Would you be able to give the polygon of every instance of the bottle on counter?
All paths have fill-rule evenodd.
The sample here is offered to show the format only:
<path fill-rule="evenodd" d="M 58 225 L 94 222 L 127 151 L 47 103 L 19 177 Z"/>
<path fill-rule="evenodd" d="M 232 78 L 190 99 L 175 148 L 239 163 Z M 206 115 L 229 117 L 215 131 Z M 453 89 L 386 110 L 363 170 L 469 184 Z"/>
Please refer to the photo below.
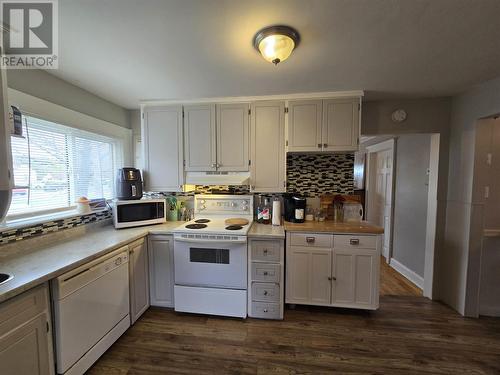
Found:
<path fill-rule="evenodd" d="M 265 224 L 270 224 L 271 222 L 271 208 L 269 198 L 265 198 L 264 201 L 262 212 L 262 223 Z"/>

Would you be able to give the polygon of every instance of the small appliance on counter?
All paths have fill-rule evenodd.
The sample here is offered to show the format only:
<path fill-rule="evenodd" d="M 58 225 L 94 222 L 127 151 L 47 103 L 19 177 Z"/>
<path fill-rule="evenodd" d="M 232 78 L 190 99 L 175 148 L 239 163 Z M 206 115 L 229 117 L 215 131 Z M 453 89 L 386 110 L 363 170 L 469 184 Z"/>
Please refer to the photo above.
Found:
<path fill-rule="evenodd" d="M 303 223 L 305 220 L 306 198 L 293 194 L 284 194 L 284 217 L 285 221 L 297 223 Z"/>
<path fill-rule="evenodd" d="M 165 223 L 167 214 L 165 199 L 152 199 L 147 198 L 139 200 L 114 200 L 112 206 L 114 227 L 117 229 L 147 225 Z"/>
<path fill-rule="evenodd" d="M 135 168 L 126 167 L 124 168 L 119 168 L 116 181 L 116 198 L 119 200 L 136 200 L 141 199 L 143 195 L 142 186 L 142 181 L 141 174 L 139 170 Z"/>

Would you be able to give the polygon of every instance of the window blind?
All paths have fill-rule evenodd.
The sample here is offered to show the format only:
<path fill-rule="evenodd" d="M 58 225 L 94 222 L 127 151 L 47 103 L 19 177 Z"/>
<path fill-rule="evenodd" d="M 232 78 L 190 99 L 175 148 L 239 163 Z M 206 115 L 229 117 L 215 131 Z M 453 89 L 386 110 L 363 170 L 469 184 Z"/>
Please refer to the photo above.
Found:
<path fill-rule="evenodd" d="M 111 138 L 80 130 L 28 116 L 23 115 L 23 131 L 24 137 L 12 137 L 12 145 L 13 165 L 15 186 L 11 204 L 8 215 L 19 215 L 34 212 L 68 208 L 75 205 L 76 198 L 84 196 L 90 199 L 101 198 L 111 199 L 114 195 L 114 171 L 117 164 L 116 151 L 116 141 Z"/>

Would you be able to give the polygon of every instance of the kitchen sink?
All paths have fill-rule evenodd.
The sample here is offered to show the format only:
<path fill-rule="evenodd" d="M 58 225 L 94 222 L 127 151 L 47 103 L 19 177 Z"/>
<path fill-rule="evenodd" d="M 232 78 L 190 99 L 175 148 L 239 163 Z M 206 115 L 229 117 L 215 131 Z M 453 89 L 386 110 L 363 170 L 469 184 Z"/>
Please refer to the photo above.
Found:
<path fill-rule="evenodd" d="M 0 285 L 12 279 L 13 277 L 12 275 L 3 273 L 0 273 Z"/>

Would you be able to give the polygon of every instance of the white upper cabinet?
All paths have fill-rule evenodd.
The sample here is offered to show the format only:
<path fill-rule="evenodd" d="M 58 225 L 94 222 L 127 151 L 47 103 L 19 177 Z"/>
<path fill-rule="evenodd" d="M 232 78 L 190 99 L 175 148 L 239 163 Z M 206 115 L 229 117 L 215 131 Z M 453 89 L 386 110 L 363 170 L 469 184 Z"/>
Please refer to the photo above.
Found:
<path fill-rule="evenodd" d="M 215 104 L 207 104 L 205 105 L 190 105 L 184 106 L 184 136 L 185 158 L 185 171 L 212 171 L 216 170 L 216 141 Z"/>
<path fill-rule="evenodd" d="M 288 151 L 294 152 L 313 151 L 321 151 L 322 145 L 321 133 L 322 131 L 322 100 L 298 100 L 289 102 L 289 106 L 288 139 L 289 137 Z"/>
<path fill-rule="evenodd" d="M 251 192 L 282 192 L 286 191 L 286 170 L 285 139 L 284 102 L 280 101 L 263 102 L 252 103 L 251 117 Z"/>
<path fill-rule="evenodd" d="M 184 184 L 183 161 L 183 142 L 182 119 L 182 106 L 163 106 L 161 107 L 148 107 L 144 109 L 143 114 L 142 136 L 144 147 L 144 179 L 146 191 L 182 191 L 182 185 Z"/>
<path fill-rule="evenodd" d="M 358 146 L 359 130 L 359 99 L 332 99 L 323 101 L 323 126 L 322 131 L 323 151 L 346 151 L 357 150 Z"/>
<path fill-rule="evenodd" d="M 217 169 L 221 171 L 249 171 L 249 103 L 239 103 L 237 104 L 221 104 L 217 106 Z"/>
<path fill-rule="evenodd" d="M 359 127 L 359 119 L 360 103 L 359 98 L 341 98 L 337 99 L 317 100 L 295 100 L 289 102 L 288 135 L 288 152 L 294 152 L 342 151 L 354 151 L 358 149 Z"/>

